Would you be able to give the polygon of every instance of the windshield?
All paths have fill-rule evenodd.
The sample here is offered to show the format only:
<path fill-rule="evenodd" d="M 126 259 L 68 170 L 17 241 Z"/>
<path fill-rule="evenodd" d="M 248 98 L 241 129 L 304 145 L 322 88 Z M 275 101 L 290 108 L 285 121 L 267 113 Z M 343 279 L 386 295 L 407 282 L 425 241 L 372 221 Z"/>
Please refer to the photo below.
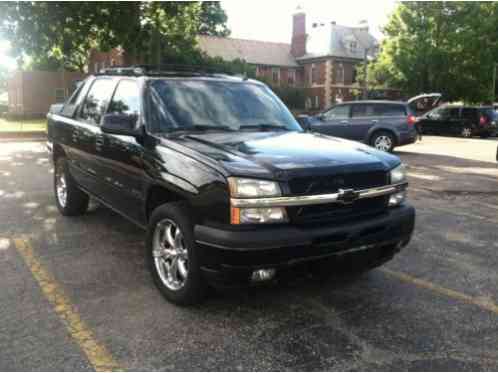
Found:
<path fill-rule="evenodd" d="M 289 111 L 276 95 L 271 92 L 266 86 L 248 82 L 235 82 L 200 80 L 158 80 L 149 80 L 150 126 L 152 132 L 199 131 L 249 131 L 253 130 L 264 131 L 303 131 Z"/>

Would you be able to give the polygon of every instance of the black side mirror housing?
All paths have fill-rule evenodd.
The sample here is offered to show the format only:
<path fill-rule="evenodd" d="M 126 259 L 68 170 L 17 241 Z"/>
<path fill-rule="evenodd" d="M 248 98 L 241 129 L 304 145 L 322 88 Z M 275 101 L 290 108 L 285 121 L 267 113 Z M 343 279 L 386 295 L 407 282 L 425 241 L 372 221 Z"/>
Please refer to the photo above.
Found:
<path fill-rule="evenodd" d="M 112 113 L 104 115 L 101 128 L 104 133 L 137 137 L 141 136 L 141 131 L 137 127 L 138 115 L 133 115 Z"/>
<path fill-rule="evenodd" d="M 308 115 L 307 115 L 301 114 L 303 115 L 298 115 L 296 118 L 302 129 L 306 131 L 310 130 L 311 126 L 311 117 Z"/>

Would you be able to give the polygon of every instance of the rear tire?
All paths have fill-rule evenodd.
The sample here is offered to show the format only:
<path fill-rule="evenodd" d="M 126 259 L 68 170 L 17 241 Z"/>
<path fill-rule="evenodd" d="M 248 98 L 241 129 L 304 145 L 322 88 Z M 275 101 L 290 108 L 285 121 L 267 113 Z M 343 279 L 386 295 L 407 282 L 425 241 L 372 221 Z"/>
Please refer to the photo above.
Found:
<path fill-rule="evenodd" d="M 87 211 L 89 203 L 89 196 L 84 192 L 80 190 L 70 173 L 66 157 L 60 157 L 55 160 L 54 175 L 54 193 L 57 207 L 61 214 L 65 216 L 76 216 L 84 214 Z"/>
<path fill-rule="evenodd" d="M 384 131 L 378 131 L 380 132 L 375 132 L 372 136 L 370 140 L 370 145 L 378 150 L 384 151 L 387 152 L 392 152 L 395 146 L 395 141 L 396 141 L 394 137 L 390 132 Z"/>
<path fill-rule="evenodd" d="M 206 295 L 207 286 L 201 274 L 199 251 L 195 242 L 193 232 L 193 220 L 190 216 L 188 205 L 183 202 L 176 202 L 162 205 L 156 208 L 151 215 L 146 237 L 147 263 L 155 284 L 164 297 L 169 301 L 178 305 L 192 305 L 200 303 Z"/>

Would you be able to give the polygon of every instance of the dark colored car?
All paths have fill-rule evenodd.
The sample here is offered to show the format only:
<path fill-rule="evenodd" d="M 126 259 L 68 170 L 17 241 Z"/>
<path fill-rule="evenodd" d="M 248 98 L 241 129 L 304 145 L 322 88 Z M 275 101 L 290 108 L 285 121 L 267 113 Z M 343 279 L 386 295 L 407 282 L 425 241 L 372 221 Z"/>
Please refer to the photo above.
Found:
<path fill-rule="evenodd" d="M 407 103 L 410 107 L 412 112 L 418 117 L 432 110 L 440 105 L 442 98 L 442 93 L 422 93 L 407 100 Z"/>
<path fill-rule="evenodd" d="M 420 117 L 417 124 L 421 126 L 423 134 L 429 134 L 459 136 L 465 137 L 478 136 L 484 138 L 488 137 L 496 133 L 497 115 L 493 107 L 481 107 L 457 105 L 444 105 L 433 110 Z"/>
<path fill-rule="evenodd" d="M 190 72 L 164 72 L 142 69 L 110 69 L 100 75 L 89 77 L 65 104 L 52 107 L 48 117 L 48 146 L 54 161 L 54 190 L 57 207 L 63 215 L 71 216 L 85 213 L 91 196 L 146 230 L 146 257 L 154 282 L 167 299 L 178 304 L 190 304 L 201 300 L 208 284 L 233 287 L 271 280 L 300 269 L 323 271 L 332 261 L 343 260 L 372 267 L 384 263 L 409 242 L 414 227 L 415 211 L 405 200 L 407 182 L 404 168 L 397 157 L 357 143 L 303 131 L 288 110 L 266 85 L 259 82 L 225 75 Z"/>
<path fill-rule="evenodd" d="M 310 131 L 362 142 L 383 151 L 391 152 L 395 147 L 412 143 L 416 141 L 417 135 L 415 124 L 416 119 L 408 103 L 392 101 L 354 101 L 337 104 L 325 112 L 313 117 L 302 116 L 298 118 L 301 125 Z"/>

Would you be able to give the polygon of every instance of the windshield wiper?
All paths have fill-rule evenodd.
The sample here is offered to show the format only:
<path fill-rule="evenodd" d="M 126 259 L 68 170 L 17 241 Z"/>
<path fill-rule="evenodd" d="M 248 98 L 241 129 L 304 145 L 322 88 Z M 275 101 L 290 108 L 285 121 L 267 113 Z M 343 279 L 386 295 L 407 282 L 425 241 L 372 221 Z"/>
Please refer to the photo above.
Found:
<path fill-rule="evenodd" d="M 259 123 L 261 124 L 251 125 L 244 125 L 240 126 L 240 130 L 254 129 L 259 130 L 266 130 L 270 131 L 273 130 L 277 130 L 288 131 L 289 129 L 285 126 L 277 124 L 265 123 Z"/>
<path fill-rule="evenodd" d="M 179 127 L 172 129 L 169 130 L 169 132 L 179 132 L 200 131 L 211 131 L 209 130 L 218 131 L 224 131 L 231 132 L 236 131 L 230 127 L 226 126 L 218 125 L 190 125 L 192 126 Z"/>
<path fill-rule="evenodd" d="M 188 128 L 190 128 L 197 130 L 201 130 L 199 131 L 209 130 L 228 131 L 230 131 L 231 132 L 235 130 L 228 126 L 218 125 L 194 125 Z"/>

